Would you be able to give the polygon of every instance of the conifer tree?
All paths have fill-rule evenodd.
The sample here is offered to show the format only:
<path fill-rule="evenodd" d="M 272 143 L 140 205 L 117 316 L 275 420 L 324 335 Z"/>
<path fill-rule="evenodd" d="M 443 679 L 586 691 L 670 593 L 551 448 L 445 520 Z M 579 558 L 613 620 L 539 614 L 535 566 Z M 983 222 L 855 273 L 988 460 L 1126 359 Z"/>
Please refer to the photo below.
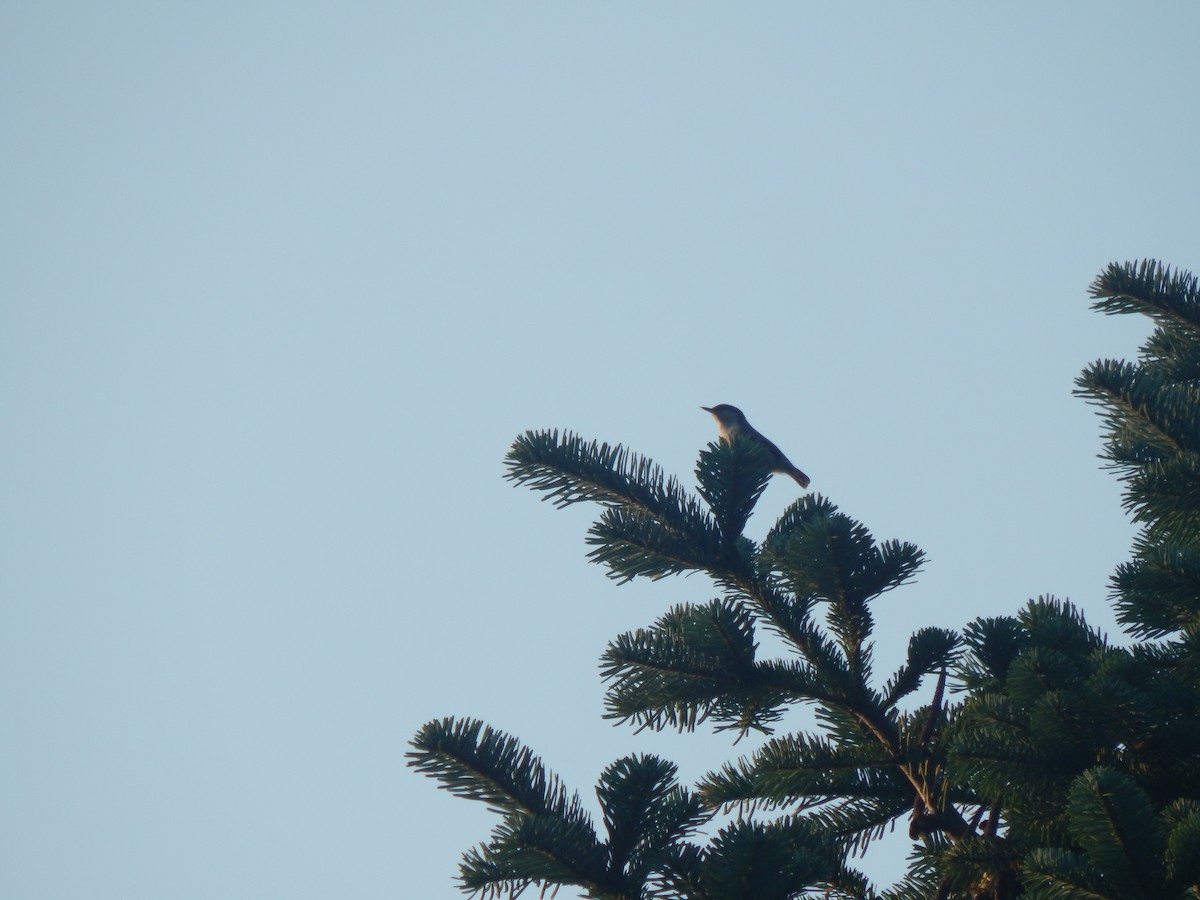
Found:
<path fill-rule="evenodd" d="M 957 712 L 948 770 L 1002 810 L 1003 836 L 988 835 L 990 858 L 1019 872 L 1025 898 L 1194 898 L 1200 896 L 1200 609 L 1200 295 L 1195 277 L 1149 262 L 1109 266 L 1091 286 L 1095 309 L 1106 313 L 1145 313 L 1158 325 L 1134 363 L 1103 359 L 1087 367 L 1077 381 L 1077 393 L 1100 406 L 1107 428 L 1104 456 L 1125 484 L 1124 506 L 1143 527 L 1134 544 L 1132 560 L 1119 566 L 1111 582 L 1118 618 L 1132 642 L 1116 647 L 1086 625 L 1079 610 L 1046 597 L 1030 603 L 1018 616 L 978 620 L 965 630 L 967 649 L 959 673 L 968 695 Z M 965 883 L 979 876 L 978 860 L 959 862 L 951 849 L 941 855 L 953 883 Z"/>
<path fill-rule="evenodd" d="M 910 636 L 906 663 L 882 680 L 873 668 L 873 606 L 882 595 L 914 579 L 924 554 L 910 542 L 881 541 L 822 495 L 805 495 L 789 506 L 760 543 L 742 532 L 767 483 L 772 460 L 751 438 L 709 445 L 699 456 L 694 494 L 643 456 L 566 432 L 529 432 L 517 439 L 507 457 L 508 477 L 562 506 L 587 501 L 602 508 L 589 533 L 590 557 L 619 581 L 701 571 L 719 591 L 708 603 L 676 605 L 650 626 L 614 638 L 602 658 L 608 716 L 645 728 L 770 733 L 789 708 L 803 704 L 816 711 L 817 729 L 781 735 L 689 788 L 677 784 L 675 766 L 654 756 L 629 756 L 607 767 L 595 788 L 604 823 L 599 830 L 580 802 L 522 743 L 477 721 L 448 719 L 428 723 L 415 737 L 409 763 L 460 796 L 483 801 L 502 817 L 490 840 L 463 857 L 461 887 L 489 898 L 566 886 L 591 899 L 769 900 L 813 896 L 893 900 L 972 900 L 1200 897 L 1200 364 L 1200 296 L 1195 279 L 1149 262 L 1109 267 L 1091 287 L 1097 310 L 1149 314 L 1159 325 L 1137 364 L 1097 361 L 1078 379 L 1078 393 L 1101 405 L 1108 429 L 1105 455 L 1126 483 L 1126 506 L 1143 526 L 1130 560 L 1112 578 L 1119 619 L 1135 643 L 1116 646 L 1087 625 L 1079 609 L 1048 597 L 1029 602 L 1017 615 L 978 619 L 959 633 L 927 627 Z M 914 844 L 913 865 L 903 882 L 878 894 L 848 860 L 897 821 L 905 821 Z M 783 640 L 785 658 L 761 658 L 757 635 L 765 628 Z M 910 710 L 904 703 L 929 678 L 934 682 L 931 702 Z M 698 831 L 721 813 L 729 819 L 713 836 Z"/>

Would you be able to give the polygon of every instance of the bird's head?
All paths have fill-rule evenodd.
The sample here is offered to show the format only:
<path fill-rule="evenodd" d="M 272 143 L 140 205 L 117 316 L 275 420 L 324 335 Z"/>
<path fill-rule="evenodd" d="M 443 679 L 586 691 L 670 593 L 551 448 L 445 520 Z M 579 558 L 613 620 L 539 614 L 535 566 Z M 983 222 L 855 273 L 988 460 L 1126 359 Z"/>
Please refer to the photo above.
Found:
<path fill-rule="evenodd" d="M 743 427 L 746 423 L 746 418 L 739 408 L 726 404 L 719 404 L 712 407 L 700 407 L 714 416 L 721 427 Z"/>

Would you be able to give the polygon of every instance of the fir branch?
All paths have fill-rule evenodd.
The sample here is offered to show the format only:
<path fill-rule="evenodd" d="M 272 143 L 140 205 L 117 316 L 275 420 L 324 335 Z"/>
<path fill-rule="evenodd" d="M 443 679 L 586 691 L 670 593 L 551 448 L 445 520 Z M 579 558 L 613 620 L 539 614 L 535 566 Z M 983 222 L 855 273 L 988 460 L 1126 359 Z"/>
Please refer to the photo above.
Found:
<path fill-rule="evenodd" d="M 902 881 L 882 891 L 878 900 L 930 900 L 938 897 L 939 878 L 933 861 L 930 854 L 922 853 L 922 849 L 918 848 L 908 871 Z"/>
<path fill-rule="evenodd" d="M 672 846 L 663 855 L 663 860 L 653 879 L 655 888 L 665 897 L 675 900 L 711 900 L 703 884 L 703 866 L 706 853 L 704 849 L 688 843 L 680 843 Z"/>
<path fill-rule="evenodd" d="M 590 561 L 607 566 L 610 577 L 622 584 L 640 576 L 656 580 L 670 575 L 707 568 L 721 555 L 717 536 L 711 531 L 684 533 L 639 510 L 608 508 L 588 531 L 587 543 L 594 548 L 587 554 Z"/>
<path fill-rule="evenodd" d="M 852 880 L 840 860 L 840 853 L 835 842 L 803 819 L 791 818 L 771 823 L 738 821 L 723 829 L 712 842 L 703 860 L 702 881 L 706 895 L 714 900 L 790 900 L 808 889 L 844 884 Z"/>
<path fill-rule="evenodd" d="M 1105 648 L 1107 643 L 1102 635 L 1089 627 L 1083 612 L 1078 606 L 1048 595 L 1043 595 L 1030 601 L 1018 612 L 1017 621 L 1028 634 L 1032 645 L 1051 647 L 1075 654 L 1081 659 L 1093 651 Z"/>
<path fill-rule="evenodd" d="M 1019 855 L 1008 841 L 988 835 L 971 834 L 938 848 L 937 853 L 943 886 L 947 896 L 1001 898 L 1010 898 L 1017 896 L 1017 884 L 1013 871 L 1020 861 Z"/>
<path fill-rule="evenodd" d="M 760 442 L 740 435 L 730 445 L 723 442 L 712 443 L 701 452 L 695 473 L 699 487 L 699 493 L 708 505 L 723 537 L 726 547 L 732 547 L 743 531 L 770 478 L 773 463 L 770 454 Z"/>
<path fill-rule="evenodd" d="M 1072 832 L 1091 864 L 1104 874 L 1106 880 L 1123 893 L 1138 892 L 1151 895 L 1156 892 L 1146 889 L 1161 880 L 1160 860 L 1165 846 L 1165 836 L 1149 797 L 1125 774 L 1110 768 L 1098 767 L 1081 774 L 1072 785 L 1068 795 L 1068 815 Z"/>
<path fill-rule="evenodd" d="M 1140 355 L 1144 365 L 1152 369 L 1168 382 L 1179 383 L 1200 383 L 1200 333 L 1160 328 L 1154 331 L 1141 348 Z"/>
<path fill-rule="evenodd" d="M 805 529 L 813 522 L 838 513 L 838 507 L 829 499 L 819 494 L 806 494 L 791 503 L 770 530 L 763 544 L 765 550 L 773 552 L 781 552 L 785 547 L 789 536 Z"/>
<path fill-rule="evenodd" d="M 1137 465 L 1144 461 L 1155 461 L 1184 450 L 1200 452 L 1200 413 L 1197 409 L 1200 389 L 1189 383 L 1179 383 L 1168 378 L 1160 369 L 1112 360 L 1099 360 L 1087 367 L 1076 380 L 1076 394 L 1101 407 L 1109 430 L 1108 458 L 1121 465 Z"/>
<path fill-rule="evenodd" d="M 1094 301 L 1092 309 L 1112 314 L 1143 313 L 1161 323 L 1189 331 L 1200 331 L 1200 289 L 1196 276 L 1180 271 L 1172 272 L 1171 268 L 1157 261 L 1148 259 L 1137 263 L 1110 264 L 1091 286 L 1089 292 Z"/>
<path fill-rule="evenodd" d="M 1200 802 L 1192 799 L 1180 799 L 1172 803 L 1163 811 L 1162 818 L 1167 830 L 1167 848 L 1164 857 L 1165 876 L 1172 884 L 1196 886 L 1200 881 Z"/>
<path fill-rule="evenodd" d="M 504 813 L 522 812 L 555 814 L 575 818 L 584 816 L 577 796 L 568 798 L 566 790 L 557 777 L 547 771 L 539 759 L 517 740 L 476 720 L 447 718 L 429 722 L 417 733 L 410 745 L 417 749 L 407 753 L 409 766 L 440 781 L 445 789 L 458 796 L 483 802 L 494 811 Z"/>
<path fill-rule="evenodd" d="M 970 784 L 978 797 L 992 799 L 1005 796 L 1015 783 L 1027 786 L 1015 800 L 1043 804 L 1057 794 L 1065 796 L 1060 779 L 1063 774 L 1079 770 L 1062 764 L 1054 748 L 1039 743 L 1029 734 L 1028 717 L 1006 694 L 978 694 L 969 699 L 959 709 L 951 730 L 949 755 L 945 765 L 945 777 L 953 783 Z"/>
<path fill-rule="evenodd" d="M 1113 598 L 1119 621 L 1135 635 L 1145 638 L 1164 637 L 1171 633 L 1200 625 L 1200 549 L 1194 543 L 1173 538 L 1149 541 L 1144 534 L 1134 544 L 1134 559 L 1119 566 L 1112 578 Z"/>
<path fill-rule="evenodd" d="M 727 585 L 738 596 L 751 603 L 765 624 L 785 641 L 798 651 L 806 662 L 828 687 L 826 691 L 827 696 L 849 695 L 853 688 L 853 682 L 844 657 L 836 645 L 823 632 L 810 615 L 816 602 L 811 598 L 799 598 L 773 584 L 769 572 L 765 572 L 754 578 L 735 580 Z"/>
<path fill-rule="evenodd" d="M 877 546 L 868 529 L 836 510 L 835 506 L 820 495 L 806 495 L 793 504 L 769 533 L 762 546 L 761 558 L 764 564 L 778 572 L 804 612 L 815 602 L 829 602 L 828 626 L 837 639 L 851 675 L 857 681 L 869 677 L 870 648 L 867 642 L 873 630 L 873 617 L 867 604 L 880 594 L 910 580 L 922 563 L 925 555 L 912 544 L 889 541 Z"/>
<path fill-rule="evenodd" d="M 827 705 L 838 701 L 838 695 L 830 692 L 828 682 L 816 670 L 813 666 L 802 660 L 763 660 L 755 664 L 756 674 L 762 681 L 794 702 L 808 702 Z"/>
<path fill-rule="evenodd" d="M 1097 877 L 1095 870 L 1078 854 L 1069 850 L 1050 847 L 1033 849 L 1025 858 L 1022 873 L 1024 889 L 1023 897 L 1032 900 L 1112 900 L 1112 893 Z"/>
<path fill-rule="evenodd" d="M 466 853 L 460 866 L 460 879 L 465 890 L 481 892 L 485 896 L 500 896 L 504 891 L 514 896 L 533 883 L 556 889 L 561 886 L 584 887 L 593 897 L 634 898 L 640 894 L 623 890 L 621 879 L 612 877 L 607 868 L 607 849 L 599 842 L 589 822 L 541 814 L 516 814 L 506 818 L 493 833 L 489 842 Z"/>
<path fill-rule="evenodd" d="M 1101 361 L 1086 369 L 1077 382 L 1077 392 L 1103 407 L 1108 429 L 1105 457 L 1123 472 L 1126 489 L 1123 503 L 1137 521 L 1145 522 L 1153 535 L 1172 534 L 1191 541 L 1200 535 L 1200 389 L 1195 382 L 1180 383 L 1166 367 Z"/>
<path fill-rule="evenodd" d="M 622 635 L 609 645 L 602 659 L 602 676 L 610 683 L 606 696 L 607 716 L 658 729 L 669 726 L 689 731 L 710 716 L 743 733 L 751 729 L 764 730 L 781 715 L 781 706 L 789 700 L 786 689 L 802 682 L 802 672 L 763 668 L 756 664 L 753 618 L 742 604 L 725 598 L 702 606 L 677 606 L 649 628 Z"/>
<path fill-rule="evenodd" d="M 863 573 L 856 588 L 871 598 L 876 597 L 912 581 L 927 559 L 926 554 L 913 543 L 889 540 L 879 544 L 875 565 Z"/>
<path fill-rule="evenodd" d="M 655 756 L 630 756 L 617 761 L 605 770 L 596 789 L 608 834 L 609 870 L 615 872 L 626 871 L 627 880 L 642 881 L 652 869 L 659 866 L 666 851 L 710 818 L 710 814 L 703 810 L 697 797 L 676 785 L 676 766 Z"/>
<path fill-rule="evenodd" d="M 960 659 L 957 675 L 966 690 L 994 692 L 1000 690 L 1007 679 L 1010 666 L 1029 643 L 1029 636 L 1017 619 L 1008 616 L 977 619 L 965 626 L 962 637 L 967 651 Z"/>
<path fill-rule="evenodd" d="M 871 774 L 870 769 L 894 770 L 899 760 L 875 744 L 844 745 L 816 735 L 798 734 L 773 739 L 757 751 L 752 758 L 741 760 L 705 777 L 697 787 L 705 804 L 713 807 L 764 803 L 773 807 L 801 803 L 825 803 L 836 798 L 888 799 L 906 809 L 912 799 L 912 793 L 903 782 L 892 775 L 880 776 Z"/>
<path fill-rule="evenodd" d="M 888 708 L 892 707 L 901 699 L 918 688 L 924 677 L 942 669 L 955 661 L 962 640 L 957 633 L 950 630 L 930 627 L 919 630 L 910 637 L 906 662 L 890 679 L 884 689 L 884 705 Z"/>
<path fill-rule="evenodd" d="M 572 432 L 555 430 L 529 431 L 516 439 L 505 458 L 506 479 L 547 493 L 544 498 L 561 507 L 586 500 L 641 513 L 673 532 L 694 537 L 706 534 L 718 535 L 716 526 L 695 497 L 685 491 L 675 477 L 668 478 L 657 464 L 622 447 L 594 441 L 588 442 Z"/>
<path fill-rule="evenodd" d="M 852 856 L 864 856 L 871 843 L 881 838 L 894 829 L 896 822 L 910 810 L 913 802 L 906 796 L 887 798 L 858 798 L 829 803 L 808 813 L 809 818 L 826 830 L 844 846 L 846 853 Z"/>

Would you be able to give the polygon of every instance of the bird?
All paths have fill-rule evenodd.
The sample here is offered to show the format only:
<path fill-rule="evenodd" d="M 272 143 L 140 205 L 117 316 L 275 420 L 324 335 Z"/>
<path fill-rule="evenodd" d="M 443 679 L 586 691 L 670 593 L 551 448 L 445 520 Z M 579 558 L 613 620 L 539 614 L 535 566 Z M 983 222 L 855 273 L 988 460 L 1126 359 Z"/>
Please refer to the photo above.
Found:
<path fill-rule="evenodd" d="M 773 462 L 771 472 L 789 475 L 798 482 L 801 488 L 807 488 L 810 482 L 810 478 L 790 462 L 777 446 L 767 439 L 751 426 L 741 410 L 729 404 L 719 404 L 712 407 L 701 406 L 717 420 L 720 440 L 728 444 L 738 435 L 744 435 L 757 441 L 767 450 Z"/>

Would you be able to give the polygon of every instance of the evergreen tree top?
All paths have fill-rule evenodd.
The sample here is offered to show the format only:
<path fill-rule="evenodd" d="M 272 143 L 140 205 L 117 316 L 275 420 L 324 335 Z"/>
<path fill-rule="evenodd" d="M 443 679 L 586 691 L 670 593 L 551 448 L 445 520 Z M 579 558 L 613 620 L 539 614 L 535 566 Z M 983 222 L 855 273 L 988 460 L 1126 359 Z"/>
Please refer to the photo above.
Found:
<path fill-rule="evenodd" d="M 590 899 L 778 900 L 811 896 L 881 900 L 996 900 L 1070 898 L 1194 898 L 1200 895 L 1200 299 L 1196 277 L 1145 261 L 1108 266 L 1090 288 L 1097 311 L 1147 314 L 1157 326 L 1135 363 L 1101 359 L 1083 370 L 1076 391 L 1102 410 L 1106 459 L 1125 484 L 1124 504 L 1142 526 L 1131 557 L 1112 576 L 1113 597 L 1121 623 L 1139 644 L 1111 645 L 1072 604 L 1047 596 L 1031 600 L 1013 614 L 979 618 L 961 631 L 921 627 L 911 635 L 904 665 L 884 679 L 873 672 L 874 610 L 883 595 L 913 581 L 926 559 L 913 543 L 878 539 L 826 497 L 806 493 L 789 506 L 759 543 L 743 533 L 777 462 L 764 444 L 743 433 L 700 451 L 694 493 L 651 461 L 624 448 L 557 431 L 526 432 L 506 456 L 507 477 L 560 506 L 587 501 L 601 508 L 588 533 L 589 557 L 619 581 L 697 572 L 709 577 L 719 595 L 704 603 L 678 603 L 648 626 L 613 638 L 601 659 L 608 717 L 640 728 L 773 733 L 797 704 L 816 712 L 817 728 L 775 735 L 757 751 L 705 776 L 693 790 L 678 784 L 673 764 L 653 756 L 625 756 L 601 773 L 595 792 L 603 820 L 598 827 L 579 800 L 520 741 L 473 720 L 443 719 L 428 723 L 414 739 L 409 763 L 459 796 L 484 802 L 502 817 L 488 841 L 465 855 L 459 877 L 463 889 L 489 898 L 569 886 Z M 914 847 L 911 869 L 902 883 L 878 893 L 849 860 L 902 820 Z M 765 657 L 758 637 L 764 628 L 783 639 L 784 658 Z M 902 704 L 928 683 L 930 701 L 910 709 Z"/>

